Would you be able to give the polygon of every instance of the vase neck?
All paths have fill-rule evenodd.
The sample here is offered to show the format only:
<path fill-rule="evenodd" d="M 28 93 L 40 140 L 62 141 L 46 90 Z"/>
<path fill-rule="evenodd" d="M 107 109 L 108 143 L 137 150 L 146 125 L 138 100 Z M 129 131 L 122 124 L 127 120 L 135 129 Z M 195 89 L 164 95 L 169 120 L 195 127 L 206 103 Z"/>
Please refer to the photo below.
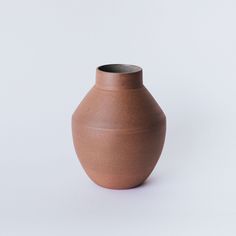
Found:
<path fill-rule="evenodd" d="M 110 64 L 108 65 L 104 65 L 97 68 L 96 73 L 96 87 L 107 90 L 113 90 L 130 89 L 134 89 L 143 87 L 142 76 L 142 70 L 140 67 L 132 65 L 118 64 Z"/>

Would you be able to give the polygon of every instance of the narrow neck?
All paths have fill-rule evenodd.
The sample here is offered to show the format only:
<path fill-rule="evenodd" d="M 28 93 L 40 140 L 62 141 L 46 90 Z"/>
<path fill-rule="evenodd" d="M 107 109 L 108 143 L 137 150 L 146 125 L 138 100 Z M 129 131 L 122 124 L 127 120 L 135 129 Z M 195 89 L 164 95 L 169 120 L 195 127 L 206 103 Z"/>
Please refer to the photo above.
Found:
<path fill-rule="evenodd" d="M 107 90 L 114 90 L 129 89 L 133 89 L 140 88 L 143 86 L 142 77 L 142 70 L 140 67 L 131 65 L 117 64 L 108 64 L 110 65 L 106 65 L 98 67 L 96 71 L 96 87 Z"/>

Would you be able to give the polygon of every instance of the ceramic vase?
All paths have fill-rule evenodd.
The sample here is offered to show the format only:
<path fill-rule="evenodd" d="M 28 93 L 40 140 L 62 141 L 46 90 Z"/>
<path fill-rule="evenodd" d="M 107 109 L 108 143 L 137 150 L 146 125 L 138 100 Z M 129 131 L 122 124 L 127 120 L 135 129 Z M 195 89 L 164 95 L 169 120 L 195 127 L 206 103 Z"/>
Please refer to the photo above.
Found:
<path fill-rule="evenodd" d="M 96 83 L 81 102 L 73 114 L 72 119 L 72 131 L 75 150 L 80 162 L 88 176 L 97 184 L 106 188 L 119 189 L 125 189 L 135 187 L 143 183 L 153 170 L 161 154 L 164 144 L 166 129 L 166 117 L 159 105 L 143 84 L 142 69 L 138 66 L 122 64 L 111 64 L 98 67 L 96 71 Z"/>

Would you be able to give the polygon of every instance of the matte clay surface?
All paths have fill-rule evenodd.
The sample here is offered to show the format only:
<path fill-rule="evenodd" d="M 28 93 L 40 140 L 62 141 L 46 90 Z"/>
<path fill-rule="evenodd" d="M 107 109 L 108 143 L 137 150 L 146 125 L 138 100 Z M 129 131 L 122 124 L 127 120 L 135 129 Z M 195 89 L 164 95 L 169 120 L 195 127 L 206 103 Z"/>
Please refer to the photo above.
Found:
<path fill-rule="evenodd" d="M 142 69 L 137 66 L 118 64 L 100 66 L 96 71 L 96 83 L 79 105 L 72 117 L 72 130 L 75 149 L 78 157 L 84 169 L 89 177 L 96 183 L 104 187 L 118 189 L 132 188 L 143 183 L 153 170 L 160 156 L 164 144 L 166 128 L 166 120 L 165 115 L 153 97 L 143 85 L 142 80 Z"/>

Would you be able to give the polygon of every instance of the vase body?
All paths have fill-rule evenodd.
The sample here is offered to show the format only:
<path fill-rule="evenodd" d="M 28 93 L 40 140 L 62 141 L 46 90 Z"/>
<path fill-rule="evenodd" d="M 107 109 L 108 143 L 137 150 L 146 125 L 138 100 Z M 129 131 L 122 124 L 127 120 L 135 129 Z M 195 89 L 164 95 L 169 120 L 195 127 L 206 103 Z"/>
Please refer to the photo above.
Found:
<path fill-rule="evenodd" d="M 142 80 L 142 69 L 136 66 L 119 64 L 100 66 L 96 71 L 96 84 L 88 93 L 76 109 L 72 117 L 72 128 L 73 140 L 76 152 L 82 166 L 89 177 L 96 183 L 104 187 L 116 189 L 123 189 L 135 187 L 143 183 L 153 170 L 160 156 L 164 144 L 166 128 L 166 120 L 165 115 L 153 97 L 144 86 Z"/>

